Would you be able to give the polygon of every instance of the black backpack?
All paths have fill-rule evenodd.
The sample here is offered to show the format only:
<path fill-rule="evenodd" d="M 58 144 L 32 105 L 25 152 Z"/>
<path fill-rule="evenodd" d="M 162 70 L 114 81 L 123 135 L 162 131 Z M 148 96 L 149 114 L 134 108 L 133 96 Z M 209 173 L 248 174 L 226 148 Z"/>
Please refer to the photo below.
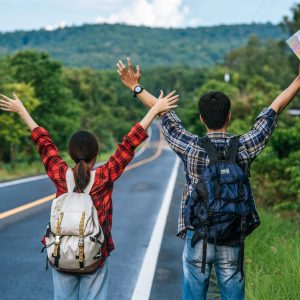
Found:
<path fill-rule="evenodd" d="M 197 183 L 185 202 L 184 217 L 186 227 L 193 227 L 194 233 L 191 243 L 192 248 L 201 239 L 203 239 L 203 255 L 201 272 L 205 273 L 207 242 L 213 243 L 219 245 L 225 245 L 232 241 L 237 241 L 240 246 L 237 271 L 244 277 L 243 267 L 244 259 L 244 238 L 260 225 L 260 219 L 257 213 L 247 171 L 243 170 L 236 162 L 239 140 L 238 136 L 231 138 L 230 142 L 225 155 L 217 149 L 208 136 L 200 140 L 201 145 L 205 150 L 210 161 L 209 165 L 205 168 L 200 180 Z"/>

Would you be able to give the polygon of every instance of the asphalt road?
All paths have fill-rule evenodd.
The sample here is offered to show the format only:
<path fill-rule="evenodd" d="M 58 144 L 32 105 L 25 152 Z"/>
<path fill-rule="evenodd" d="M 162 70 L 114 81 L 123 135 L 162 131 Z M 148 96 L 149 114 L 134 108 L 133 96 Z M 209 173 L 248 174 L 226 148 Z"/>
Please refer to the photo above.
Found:
<path fill-rule="evenodd" d="M 168 148 L 163 145 L 163 150 L 157 158 L 125 172 L 115 185 L 113 196 L 114 209 L 113 218 L 113 236 L 116 248 L 108 259 L 110 280 L 109 287 L 109 299 L 130 299 L 134 289 L 157 215 L 175 162 L 175 156 Z M 46 203 L 9 217 L 0 221 L 0 257 L 1 261 L 0 284 L 0 299 L 53 299 L 53 290 L 51 274 L 51 270 L 45 271 L 45 254 L 40 254 L 41 246 L 40 240 L 49 218 L 51 202 Z M 35 181 L 0 187 L 0 213 L 54 193 L 55 189 L 49 179 L 43 178 Z M 151 140 L 141 155 L 134 159 L 131 165 L 153 156 L 160 144 L 159 129 L 155 124 L 152 130 Z M 175 273 L 181 274 L 181 265 L 177 260 Z M 183 243 L 179 240 L 177 248 L 178 253 L 182 252 Z M 175 299 L 173 298 L 159 298 L 151 296 L 151 299 Z M 175 285 L 180 288 L 180 282 L 174 281 Z M 172 238 L 176 239 L 173 234 Z"/>

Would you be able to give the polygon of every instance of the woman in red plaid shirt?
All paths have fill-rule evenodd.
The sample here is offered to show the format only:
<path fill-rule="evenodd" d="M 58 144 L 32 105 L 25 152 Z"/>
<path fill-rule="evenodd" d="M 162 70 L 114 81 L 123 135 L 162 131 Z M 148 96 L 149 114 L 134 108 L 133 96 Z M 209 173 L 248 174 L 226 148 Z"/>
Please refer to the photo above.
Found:
<path fill-rule="evenodd" d="M 112 220 L 112 197 L 113 184 L 121 175 L 127 165 L 133 158 L 135 148 L 143 142 L 148 136 L 146 130 L 154 119 L 156 115 L 169 110 L 177 106 L 178 96 L 174 92 L 163 98 L 160 98 L 141 121 L 133 126 L 129 133 L 124 137 L 122 143 L 118 145 L 115 152 L 106 163 L 100 166 L 96 169 L 95 180 L 90 195 L 97 210 L 99 219 L 105 238 L 101 252 L 102 256 L 99 266 L 96 271 L 91 274 L 80 274 L 76 275 L 68 273 L 62 273 L 52 268 L 55 295 L 55 299 L 106 299 L 107 291 L 107 268 L 106 259 L 114 248 L 111 232 Z M 67 163 L 63 161 L 56 146 L 53 142 L 47 130 L 37 125 L 28 112 L 19 98 L 13 92 L 13 99 L 0 94 L 0 106 L 1 110 L 17 113 L 27 125 L 31 131 L 32 140 L 36 143 L 48 176 L 54 183 L 57 189 L 56 198 L 67 192 L 66 173 L 68 169 Z M 87 131 L 77 131 L 71 138 L 69 144 L 69 154 L 76 164 L 74 168 L 72 168 L 77 190 L 82 191 L 88 186 L 90 178 L 90 172 L 95 164 L 98 153 L 98 143 L 96 137 L 91 133 Z"/>

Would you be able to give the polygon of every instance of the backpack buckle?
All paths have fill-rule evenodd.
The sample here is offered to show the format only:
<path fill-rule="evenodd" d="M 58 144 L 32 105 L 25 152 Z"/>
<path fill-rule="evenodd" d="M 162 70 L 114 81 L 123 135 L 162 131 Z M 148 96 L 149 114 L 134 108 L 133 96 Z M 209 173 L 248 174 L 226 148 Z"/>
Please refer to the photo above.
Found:
<path fill-rule="evenodd" d="M 244 232 L 247 230 L 246 221 L 246 217 L 244 216 L 242 217 L 241 218 L 241 231 Z"/>
<path fill-rule="evenodd" d="M 57 246 L 60 242 L 60 240 L 61 236 L 57 235 L 55 237 L 55 242 L 54 242 Z"/>
<path fill-rule="evenodd" d="M 84 244 L 83 237 L 79 237 L 78 247 L 79 246 L 83 246 Z"/>

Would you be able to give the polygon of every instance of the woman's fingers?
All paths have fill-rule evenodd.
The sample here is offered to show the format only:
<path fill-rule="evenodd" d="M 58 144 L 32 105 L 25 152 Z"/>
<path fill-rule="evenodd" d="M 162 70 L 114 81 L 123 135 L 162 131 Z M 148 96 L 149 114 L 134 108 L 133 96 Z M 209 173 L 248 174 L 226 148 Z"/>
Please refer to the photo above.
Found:
<path fill-rule="evenodd" d="M 20 100 L 14 91 L 13 94 L 14 100 Z"/>
<path fill-rule="evenodd" d="M 13 110 L 8 108 L 0 107 L 0 110 L 12 112 Z"/>
<path fill-rule="evenodd" d="M 6 104 L 10 104 L 12 103 L 6 100 L 0 99 L 0 103 Z"/>
<path fill-rule="evenodd" d="M 177 103 L 179 100 L 180 99 L 175 99 L 172 101 L 168 102 L 168 105 L 172 105 Z"/>
<path fill-rule="evenodd" d="M 172 100 L 178 99 L 179 101 L 179 95 L 175 95 L 175 96 L 169 98 L 165 98 L 167 99 L 167 102 L 174 101 Z"/>
<path fill-rule="evenodd" d="M 159 99 L 163 98 L 164 94 L 163 90 L 160 90 L 160 92 Z"/>
<path fill-rule="evenodd" d="M 12 101 L 13 100 L 8 97 L 2 94 L 0 94 L 0 96 L 4 99 L 8 101 Z"/>
<path fill-rule="evenodd" d="M 170 98 L 172 96 L 176 93 L 176 90 L 173 91 L 166 96 L 166 98 Z"/>
<path fill-rule="evenodd" d="M 11 108 L 11 106 L 7 104 L 0 104 L 0 107 L 9 108 Z"/>

